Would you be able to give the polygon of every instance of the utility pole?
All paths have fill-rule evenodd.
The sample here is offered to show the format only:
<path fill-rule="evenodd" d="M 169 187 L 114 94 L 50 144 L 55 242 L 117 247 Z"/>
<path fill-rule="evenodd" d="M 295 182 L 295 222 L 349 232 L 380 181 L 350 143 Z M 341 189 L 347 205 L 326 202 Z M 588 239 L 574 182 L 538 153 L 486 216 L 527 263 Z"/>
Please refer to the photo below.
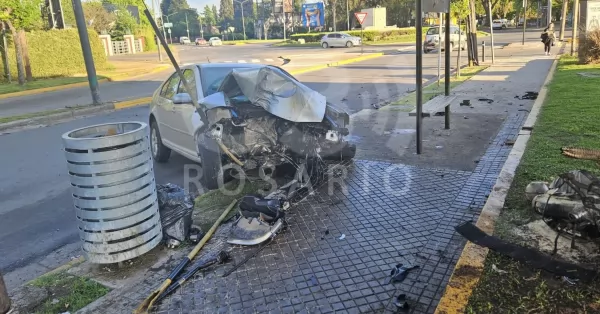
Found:
<path fill-rule="evenodd" d="M 575 47 L 577 39 L 578 34 L 579 14 L 579 0 L 574 0 L 573 9 L 573 14 L 572 12 L 573 18 L 573 24 L 572 39 L 571 44 L 570 55 L 573 56 L 575 51 Z"/>
<path fill-rule="evenodd" d="M 438 35 L 439 41 L 438 39 L 439 44 L 438 51 L 437 78 L 438 78 L 437 82 L 437 86 L 439 87 L 441 83 L 441 58 L 442 42 L 443 18 L 441 11 L 439 14 L 439 24 Z M 416 0 L 419 1 L 421 0 Z"/>
<path fill-rule="evenodd" d="M 346 11 L 347 19 L 346 17 L 347 21 L 347 31 L 350 31 L 350 24 L 349 7 L 349 0 L 346 0 Z"/>
<path fill-rule="evenodd" d="M 9 63 L 8 48 L 8 44 L 6 34 L 6 30 L 3 21 L 0 25 L 1 27 L 2 25 L 2 41 L 4 52 L 2 53 L 4 57 L 3 64 L 4 64 L 4 68 L 6 79 L 9 84 L 12 80 Z"/>
<path fill-rule="evenodd" d="M 243 7 L 246 2 L 251 1 L 249 0 L 245 0 L 243 1 L 233 0 L 239 4 L 241 9 L 242 25 L 244 40 L 246 40 L 245 22 L 244 12 Z M 285 34 L 285 20 L 284 22 L 284 32 Z M 284 34 L 284 39 L 285 39 L 285 35 Z M 263 22 L 264 24 L 264 21 Z"/>
<path fill-rule="evenodd" d="M 563 0 L 561 18 L 561 26 L 560 30 L 559 39 L 561 42 L 564 41 L 564 36 L 566 24 L 566 20 L 568 8 L 568 0 Z"/>
<path fill-rule="evenodd" d="M 522 45 L 526 44 L 525 43 L 525 38 L 527 19 L 527 0 L 523 0 L 523 26 L 522 41 Z M 567 1 L 569 0 L 564 0 Z"/>
<path fill-rule="evenodd" d="M 492 9 L 491 0 L 488 0 L 487 3 L 488 3 L 488 7 L 490 27 L 491 48 L 491 61 L 493 65 L 495 60 L 494 45 L 494 37 L 492 23 L 493 25 Z"/>
<path fill-rule="evenodd" d="M 330 2 L 334 3 L 333 4 L 332 8 L 333 12 L 333 31 L 336 32 L 336 4 L 337 0 L 334 0 Z"/>
<path fill-rule="evenodd" d="M 423 43 L 422 20 L 422 1 L 418 0 L 416 3 L 416 10 L 415 14 L 416 24 L 416 85 L 415 91 L 416 95 L 416 150 L 417 154 L 421 154 L 422 148 L 422 98 L 423 81 L 422 83 L 423 75 L 423 64 L 422 60 L 423 56 Z"/>
<path fill-rule="evenodd" d="M 156 34 L 157 50 L 158 52 L 159 62 L 163 62 L 161 50 L 161 45 L 158 34 Z M 156 12 L 155 1 L 153 0 L 152 3 L 152 10 L 154 15 L 153 17 L 156 22 Z M 161 21 L 162 19 L 162 11 L 161 13 Z M 163 32 L 164 30 L 164 22 L 163 24 Z"/>
<path fill-rule="evenodd" d="M 90 43 L 87 31 L 87 27 L 82 7 L 81 0 L 72 0 L 73 7 L 76 23 L 83 55 L 91 93 L 93 105 L 97 105 L 101 104 L 101 101 L 99 92 L 98 83 L 93 57 L 91 50 Z"/>
<path fill-rule="evenodd" d="M 547 27 L 551 27 L 550 26 L 552 22 L 552 0 L 548 0 L 546 14 L 547 12 Z"/>
<path fill-rule="evenodd" d="M 186 26 L 187 36 L 189 40 L 189 27 L 187 13 L 185 13 L 186 22 Z"/>

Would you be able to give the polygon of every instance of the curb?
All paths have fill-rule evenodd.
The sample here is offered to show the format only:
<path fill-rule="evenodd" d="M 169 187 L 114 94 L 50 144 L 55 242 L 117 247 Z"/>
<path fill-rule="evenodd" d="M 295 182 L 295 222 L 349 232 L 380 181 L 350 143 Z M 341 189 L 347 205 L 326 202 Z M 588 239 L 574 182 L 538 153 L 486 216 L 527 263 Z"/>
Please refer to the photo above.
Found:
<path fill-rule="evenodd" d="M 61 121 L 59 120 L 74 118 L 92 114 L 114 110 L 119 110 L 141 105 L 148 104 L 151 100 L 151 96 L 142 98 L 118 102 L 99 105 L 89 105 L 75 108 L 62 112 L 49 114 L 5 123 L 0 123 L 0 131 L 5 131 L 11 129 L 30 126 L 48 125 Z"/>
<path fill-rule="evenodd" d="M 86 82 L 82 82 L 63 85 L 28 90 L 11 93 L 4 94 L 0 94 L 0 100 L 3 99 L 23 96 L 39 94 L 49 92 L 79 87 L 87 86 L 90 83 Z M 111 80 L 108 78 L 98 80 L 98 84 L 99 83 L 109 82 Z"/>
<path fill-rule="evenodd" d="M 476 226 L 488 234 L 493 234 L 495 223 L 503 208 L 505 200 L 526 147 L 533 127 L 540 111 L 545 101 L 548 90 L 547 86 L 554 76 L 558 61 L 558 57 L 556 57 L 544 82 L 529 114 L 502 169 L 477 221 Z M 454 269 L 450 279 L 435 311 L 436 314 L 464 313 L 473 290 L 477 285 L 482 274 L 489 249 L 467 242 Z M 469 272 L 459 272 L 463 268 L 468 268 Z"/>

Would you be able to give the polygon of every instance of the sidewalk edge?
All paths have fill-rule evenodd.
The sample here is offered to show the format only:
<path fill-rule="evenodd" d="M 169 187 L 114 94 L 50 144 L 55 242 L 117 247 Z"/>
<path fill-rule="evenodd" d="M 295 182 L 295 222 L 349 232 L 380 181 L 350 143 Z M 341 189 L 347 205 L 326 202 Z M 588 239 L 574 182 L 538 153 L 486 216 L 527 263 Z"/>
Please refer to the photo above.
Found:
<path fill-rule="evenodd" d="M 545 101 L 548 90 L 547 86 L 554 76 L 560 56 L 556 56 L 553 62 L 549 72 L 540 90 L 539 94 L 525 123 L 521 130 L 488 198 L 475 225 L 488 234 L 493 234 L 495 223 L 504 206 L 505 199 L 510 188 L 531 134 L 530 130 L 525 130 L 525 125 L 533 126 Z M 468 303 L 469 299 L 481 276 L 488 251 L 486 248 L 467 242 L 454 269 L 450 279 L 435 311 L 436 314 L 463 313 Z M 463 268 L 469 268 L 468 272 L 459 272 Z"/>
<path fill-rule="evenodd" d="M 4 94 L 0 94 L 0 100 L 3 99 L 18 97 L 38 94 L 55 91 L 63 90 L 78 87 L 86 86 L 90 83 L 86 82 L 82 82 L 62 85 L 55 86 L 35 89 L 28 90 L 11 93 Z M 98 84 L 99 83 L 109 82 L 111 80 L 108 78 L 98 80 Z"/>

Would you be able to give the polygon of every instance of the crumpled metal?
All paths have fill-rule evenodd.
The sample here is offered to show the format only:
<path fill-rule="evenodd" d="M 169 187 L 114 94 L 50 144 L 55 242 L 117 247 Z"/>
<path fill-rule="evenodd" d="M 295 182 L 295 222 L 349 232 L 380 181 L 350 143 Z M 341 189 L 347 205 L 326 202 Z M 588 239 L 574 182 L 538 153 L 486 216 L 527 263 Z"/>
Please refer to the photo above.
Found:
<path fill-rule="evenodd" d="M 267 111 L 276 116 L 294 122 L 321 122 L 324 117 L 326 109 L 326 97 L 304 85 L 286 74 L 278 68 L 269 66 L 259 68 L 241 69 L 234 69 L 227 75 L 220 86 L 219 91 L 223 92 L 228 98 L 231 98 L 243 95 L 254 105 L 262 107 Z"/>

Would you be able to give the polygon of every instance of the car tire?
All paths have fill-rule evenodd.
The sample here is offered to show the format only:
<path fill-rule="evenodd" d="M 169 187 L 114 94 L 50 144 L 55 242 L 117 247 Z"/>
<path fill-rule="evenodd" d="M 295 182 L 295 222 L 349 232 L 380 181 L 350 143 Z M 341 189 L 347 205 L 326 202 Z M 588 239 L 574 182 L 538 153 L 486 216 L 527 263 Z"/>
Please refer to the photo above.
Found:
<path fill-rule="evenodd" d="M 352 48 L 353 47 L 353 43 L 350 41 L 349 40 L 346 44 L 347 49 L 348 48 Z"/>
<path fill-rule="evenodd" d="M 429 53 L 430 51 L 431 50 L 424 49 L 423 52 L 425 54 Z"/>
<path fill-rule="evenodd" d="M 150 143 L 151 151 L 153 159 L 159 163 L 163 163 L 167 162 L 170 157 L 171 150 L 163 144 L 159 129 L 156 121 L 153 118 L 150 124 Z"/>
<path fill-rule="evenodd" d="M 322 48 L 329 48 L 329 46 L 327 42 L 323 42 L 322 44 Z"/>
<path fill-rule="evenodd" d="M 219 147 L 215 140 L 205 137 L 203 143 L 198 145 L 198 150 L 200 155 L 202 170 L 203 172 L 200 181 L 205 189 L 211 190 L 215 190 L 219 188 L 219 180 L 223 175 L 222 155 Z"/>

